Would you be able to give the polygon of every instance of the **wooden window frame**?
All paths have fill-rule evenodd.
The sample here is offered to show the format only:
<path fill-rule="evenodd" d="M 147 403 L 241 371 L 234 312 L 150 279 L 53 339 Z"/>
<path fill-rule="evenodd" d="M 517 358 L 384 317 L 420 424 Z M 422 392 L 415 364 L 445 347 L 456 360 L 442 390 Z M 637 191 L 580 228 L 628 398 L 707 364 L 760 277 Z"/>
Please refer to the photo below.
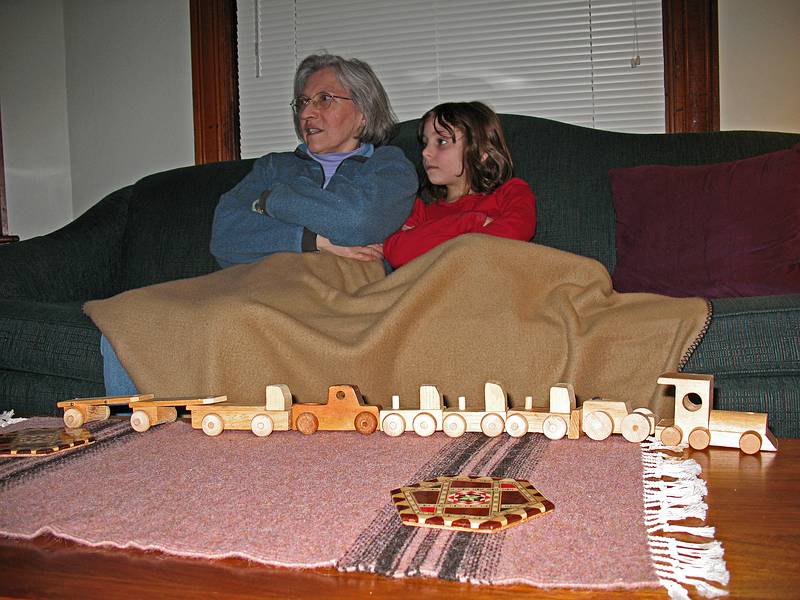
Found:
<path fill-rule="evenodd" d="M 240 158 L 238 110 L 238 85 L 236 35 L 236 0 L 190 0 L 193 96 L 196 164 Z M 662 0 L 665 80 L 666 132 L 675 133 L 719 130 L 718 33 L 717 0 Z"/>
<path fill-rule="evenodd" d="M 719 103 L 719 77 L 717 0 L 662 0 L 665 82 L 666 131 L 670 133 L 720 131 Z"/>
<path fill-rule="evenodd" d="M 4 168 L 3 140 L 2 135 L 2 116 L 0 113 L 0 245 L 18 241 L 19 237 L 15 235 L 10 235 L 8 228 L 5 183 Z"/>
<path fill-rule="evenodd" d="M 192 82 L 195 150 L 195 163 L 199 164 L 240 158 L 236 21 L 236 0 L 190 0 Z"/>

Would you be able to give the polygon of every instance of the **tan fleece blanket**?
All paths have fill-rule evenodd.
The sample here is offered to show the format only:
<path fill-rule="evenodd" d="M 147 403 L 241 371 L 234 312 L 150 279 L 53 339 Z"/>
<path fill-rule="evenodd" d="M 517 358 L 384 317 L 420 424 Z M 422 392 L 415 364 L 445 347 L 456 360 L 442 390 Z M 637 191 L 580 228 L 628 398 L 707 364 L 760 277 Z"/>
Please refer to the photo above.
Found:
<path fill-rule="evenodd" d="M 662 416 L 671 416 L 673 406 L 655 380 L 664 371 L 678 369 L 685 354 L 703 336 L 708 316 L 708 303 L 702 299 L 675 299 L 653 294 L 621 294 L 613 291 L 607 270 L 596 261 L 540 245 L 474 234 L 453 239 L 385 277 L 381 265 L 340 258 L 327 253 L 277 254 L 251 265 L 236 266 L 206 276 L 135 289 L 106 300 L 88 302 L 84 309 L 111 342 L 140 392 L 166 397 L 225 394 L 233 401 L 256 403 L 263 401 L 267 383 L 287 383 L 299 402 L 322 402 L 329 384 L 356 383 L 369 403 L 391 407 L 391 395 L 400 394 L 402 407 L 416 405 L 420 384 L 436 384 L 451 407 L 462 394 L 470 407 L 482 407 L 484 382 L 499 381 L 514 406 L 522 406 L 525 395 L 532 395 L 536 406 L 546 406 L 549 387 L 558 382 L 572 382 L 580 401 L 596 396 L 648 406 Z"/>

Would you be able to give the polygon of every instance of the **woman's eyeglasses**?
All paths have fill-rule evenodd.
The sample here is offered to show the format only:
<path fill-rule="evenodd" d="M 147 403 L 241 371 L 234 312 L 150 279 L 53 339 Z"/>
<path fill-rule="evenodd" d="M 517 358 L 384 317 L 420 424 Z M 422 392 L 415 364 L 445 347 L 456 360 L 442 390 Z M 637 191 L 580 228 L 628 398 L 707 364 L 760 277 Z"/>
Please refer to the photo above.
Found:
<path fill-rule="evenodd" d="M 311 103 L 320 110 L 325 110 L 329 108 L 334 100 L 335 99 L 348 100 L 352 100 L 352 98 L 338 96 L 325 92 L 319 92 L 312 97 L 302 96 L 298 96 L 289 103 L 295 113 L 299 114 L 301 112 Z"/>

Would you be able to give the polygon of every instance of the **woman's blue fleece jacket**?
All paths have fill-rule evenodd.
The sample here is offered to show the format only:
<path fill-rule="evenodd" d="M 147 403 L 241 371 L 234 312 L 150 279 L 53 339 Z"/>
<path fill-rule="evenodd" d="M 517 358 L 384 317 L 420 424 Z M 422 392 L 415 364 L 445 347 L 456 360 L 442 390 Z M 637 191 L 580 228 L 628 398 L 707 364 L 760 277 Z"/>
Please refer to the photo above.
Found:
<path fill-rule="evenodd" d="M 391 146 L 377 147 L 371 154 L 351 156 L 343 161 L 323 190 L 324 174 L 321 165 L 307 154 L 302 144 L 293 152 L 267 154 L 255 162 L 252 171 L 232 189 L 221 196 L 214 216 L 210 249 L 220 266 L 254 262 L 272 253 L 316 250 L 315 238 L 318 233 L 337 245 L 348 246 L 382 243 L 387 236 L 400 228 L 410 212 L 418 186 L 417 175 L 414 167 L 399 148 Z"/>

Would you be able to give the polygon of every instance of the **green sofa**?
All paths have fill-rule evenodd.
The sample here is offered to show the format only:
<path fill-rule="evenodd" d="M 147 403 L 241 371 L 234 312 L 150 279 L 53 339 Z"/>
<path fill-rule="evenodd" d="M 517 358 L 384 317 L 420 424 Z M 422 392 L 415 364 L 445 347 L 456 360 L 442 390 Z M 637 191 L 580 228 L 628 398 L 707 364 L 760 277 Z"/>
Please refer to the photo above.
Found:
<path fill-rule="evenodd" d="M 0 247 L 0 410 L 14 409 L 18 416 L 58 414 L 55 403 L 66 398 L 104 394 L 98 331 L 80 309 L 83 302 L 154 283 L 205 274 L 218 268 L 208 249 L 213 212 L 219 196 L 237 183 L 251 168 L 252 159 L 181 168 L 153 174 L 106 197 L 72 223 L 48 235 Z M 537 197 L 538 223 L 535 242 L 595 258 L 612 271 L 615 263 L 615 218 L 607 173 L 610 168 L 652 164 L 699 164 L 729 161 L 792 147 L 800 141 L 800 135 L 764 132 L 733 132 L 630 135 L 583 128 L 541 118 L 502 115 L 517 174 L 530 183 Z M 706 336 L 684 368 L 689 371 L 716 375 L 716 408 L 768 412 L 770 427 L 777 436 L 800 437 L 800 295 L 713 300 L 714 315 Z M 395 141 L 419 167 L 415 121 L 403 122 Z"/>

